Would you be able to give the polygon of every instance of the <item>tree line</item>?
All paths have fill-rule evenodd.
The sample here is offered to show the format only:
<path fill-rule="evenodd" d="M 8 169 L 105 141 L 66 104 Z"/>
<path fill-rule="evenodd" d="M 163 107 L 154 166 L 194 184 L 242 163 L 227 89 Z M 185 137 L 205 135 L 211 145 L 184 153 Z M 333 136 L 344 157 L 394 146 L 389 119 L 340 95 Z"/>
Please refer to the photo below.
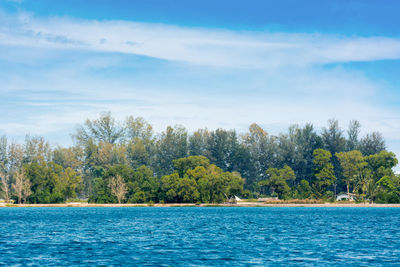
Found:
<path fill-rule="evenodd" d="M 91 202 L 101 203 L 186 202 L 222 202 L 236 195 L 246 198 L 256 198 L 264 196 L 277 197 L 281 199 L 320 199 L 333 200 L 338 193 L 352 194 L 361 200 L 389 203 L 400 203 L 400 177 L 392 171 L 398 162 L 394 153 L 386 151 L 383 136 L 376 131 L 360 137 L 361 124 L 357 121 L 351 121 L 346 131 L 340 128 L 337 120 L 329 120 L 327 126 L 318 132 L 311 123 L 304 126 L 293 125 L 284 134 L 272 135 L 256 124 L 251 124 L 247 133 L 239 134 L 234 130 L 217 129 L 212 131 L 202 128 L 190 134 L 183 126 L 169 126 L 162 133 L 154 133 L 152 126 L 142 118 L 130 116 L 124 121 L 118 121 L 108 113 L 103 113 L 95 120 L 87 120 L 72 133 L 73 145 L 68 147 L 52 146 L 43 138 L 27 136 L 23 144 L 11 142 L 4 135 L 0 140 L 0 172 L 2 197 L 7 201 L 11 198 L 20 203 L 62 203 L 69 199 L 86 198 Z"/>

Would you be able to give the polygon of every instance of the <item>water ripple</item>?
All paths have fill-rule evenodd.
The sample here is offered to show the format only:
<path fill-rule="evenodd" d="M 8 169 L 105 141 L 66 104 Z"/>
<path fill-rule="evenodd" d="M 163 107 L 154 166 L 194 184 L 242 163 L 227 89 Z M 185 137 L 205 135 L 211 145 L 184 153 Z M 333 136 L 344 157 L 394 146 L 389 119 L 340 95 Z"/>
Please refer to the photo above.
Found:
<path fill-rule="evenodd" d="M 333 263 L 347 265 L 397 265 L 400 258 L 400 209 L 321 208 L 148 208 L 0 208 L 0 265 L 25 265 L 76 266 L 99 265 L 218 266 L 228 265 L 235 266 L 296 265 L 327 266 Z"/>

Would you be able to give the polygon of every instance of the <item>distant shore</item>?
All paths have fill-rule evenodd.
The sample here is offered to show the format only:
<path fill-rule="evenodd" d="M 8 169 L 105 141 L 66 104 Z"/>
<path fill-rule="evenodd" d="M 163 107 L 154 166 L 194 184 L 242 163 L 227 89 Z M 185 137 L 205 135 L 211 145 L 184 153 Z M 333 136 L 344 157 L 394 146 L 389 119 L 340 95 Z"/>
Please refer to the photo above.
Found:
<path fill-rule="evenodd" d="M 0 207 L 340 207 L 363 208 L 367 207 L 378 208 L 400 208 L 400 204 L 379 204 L 371 203 L 373 204 L 365 203 L 334 203 L 312 204 L 297 204 L 279 203 L 270 204 L 266 203 L 248 202 L 240 202 L 236 204 L 224 203 L 205 203 L 201 204 L 187 203 L 179 203 L 157 204 L 99 204 L 77 203 L 48 204 L 8 204 L 0 203 Z"/>

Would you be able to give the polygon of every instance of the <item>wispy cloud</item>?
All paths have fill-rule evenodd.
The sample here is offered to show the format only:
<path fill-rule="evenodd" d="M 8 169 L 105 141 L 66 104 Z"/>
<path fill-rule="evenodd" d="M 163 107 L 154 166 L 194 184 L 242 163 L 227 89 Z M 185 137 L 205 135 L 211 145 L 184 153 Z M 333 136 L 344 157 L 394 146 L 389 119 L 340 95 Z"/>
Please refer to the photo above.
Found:
<path fill-rule="evenodd" d="M 138 23 L 123 21 L 98 21 L 78 20 L 70 18 L 53 18 L 39 19 L 24 13 L 18 15 L 8 16 L 6 20 L 13 20 L 0 28 L 0 44 L 39 47 L 46 47 L 64 49 L 79 49 L 93 51 L 114 52 L 140 55 L 168 60 L 181 61 L 196 64 L 216 66 L 235 67 L 267 68 L 290 65 L 320 64 L 355 61 L 364 61 L 400 58 L 400 40 L 391 38 L 377 37 L 352 37 L 317 34 L 307 34 L 236 32 L 224 30 L 178 27 L 169 25 Z"/>
<path fill-rule="evenodd" d="M 367 61 L 400 59 L 400 40 L 396 38 L 344 36 L 321 34 L 281 33 L 240 31 L 183 27 L 170 25 L 138 23 L 123 21 L 98 21 L 69 18 L 38 18 L 26 13 L 12 15 L 2 12 L 0 16 L 0 66 L 3 70 L 0 74 L 2 99 L 0 99 L 0 133 L 16 136 L 28 133 L 53 136 L 55 141 L 63 139 L 87 118 L 96 118 L 101 111 L 110 110 L 119 120 L 131 115 L 145 117 L 159 132 L 168 125 L 183 124 L 191 131 L 200 127 L 219 128 L 236 128 L 243 132 L 251 122 L 257 122 L 275 134 L 287 128 L 290 124 L 312 122 L 318 127 L 324 127 L 328 118 L 338 118 L 344 128 L 350 119 L 357 119 L 361 121 L 365 133 L 374 130 L 380 130 L 391 144 L 399 144 L 400 111 L 398 107 L 388 107 L 380 102 L 380 93 L 386 89 L 379 81 L 372 79 L 356 69 L 347 69 L 335 64 L 356 61 Z M 400 153 L 400 147 L 394 145 L 392 149 Z"/>

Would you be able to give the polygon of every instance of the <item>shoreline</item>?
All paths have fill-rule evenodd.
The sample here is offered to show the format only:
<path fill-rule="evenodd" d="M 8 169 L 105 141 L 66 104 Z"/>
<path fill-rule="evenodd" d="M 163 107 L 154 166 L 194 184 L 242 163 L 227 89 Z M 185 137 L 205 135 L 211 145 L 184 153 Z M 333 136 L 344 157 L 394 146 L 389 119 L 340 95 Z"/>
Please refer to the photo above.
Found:
<path fill-rule="evenodd" d="M 276 203 L 272 204 L 265 203 L 249 202 L 243 202 L 235 204 L 221 203 L 205 203 L 201 204 L 187 203 L 179 203 L 157 204 L 148 204 L 144 203 L 130 204 L 99 204 L 77 203 L 48 204 L 10 204 L 0 203 L 0 208 L 17 207 L 90 207 L 156 207 L 324 207 L 357 208 L 400 208 L 400 204 L 383 204 L 355 203 L 334 203 L 312 204 L 292 204 L 284 203 L 280 204 Z"/>

